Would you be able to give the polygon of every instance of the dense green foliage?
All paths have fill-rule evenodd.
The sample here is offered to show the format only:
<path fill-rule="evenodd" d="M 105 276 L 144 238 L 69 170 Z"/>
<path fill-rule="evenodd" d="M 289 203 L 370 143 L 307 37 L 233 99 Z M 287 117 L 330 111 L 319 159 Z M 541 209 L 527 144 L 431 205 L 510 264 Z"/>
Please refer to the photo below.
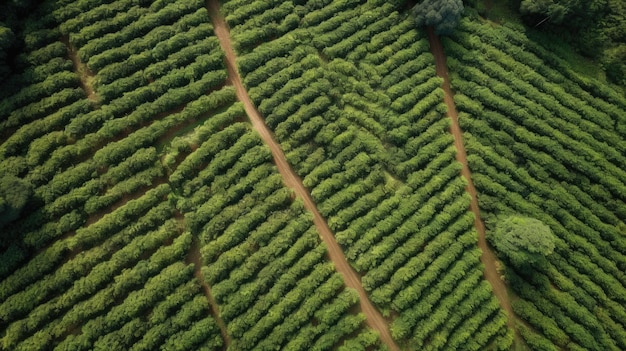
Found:
<path fill-rule="evenodd" d="M 512 341 L 505 325 L 506 318 L 492 295 L 489 285 L 483 281 L 472 216 L 468 211 L 469 199 L 464 190 L 465 182 L 459 175 L 460 166 L 454 159 L 453 139 L 448 130 L 450 122 L 446 117 L 440 78 L 435 76 L 434 62 L 423 30 L 416 28 L 414 19 L 408 12 L 400 14 L 392 3 L 385 1 L 322 1 L 296 5 L 289 1 L 259 1 L 249 6 L 235 0 L 224 2 L 223 9 L 239 55 L 238 64 L 251 97 L 280 142 L 290 162 L 301 177 L 355 269 L 362 274 L 361 280 L 372 301 L 386 313 L 393 315 L 392 336 L 408 349 L 455 349 L 465 345 L 469 349 L 497 348 L 508 349 Z"/>
<path fill-rule="evenodd" d="M 20 20 L 0 24 L 0 77 L 5 76 L 0 94 L 0 277 L 0 350 L 222 350 L 228 343 L 233 350 L 271 349 L 306 350 L 377 350 L 385 348 L 360 309 L 358 294 L 345 286 L 301 201 L 284 185 L 270 151 L 253 128 L 228 79 L 222 51 L 203 0 L 49 0 L 12 2 Z M 465 179 L 461 177 L 443 93 L 426 36 L 402 1 L 364 0 L 227 0 L 220 4 L 238 55 L 236 63 L 250 95 L 357 272 L 371 301 L 389 318 L 392 335 L 405 350 L 506 350 L 519 346 L 483 272 Z M 554 251 L 532 273 L 513 263 L 504 274 L 513 291 L 518 333 L 531 349 L 626 350 L 626 143 L 626 99 L 609 87 L 573 72 L 560 58 L 526 37 L 523 28 L 493 27 L 465 18 L 445 44 L 471 171 L 488 229 L 497 232 L 498 217 L 513 215 L 536 218 L 554 231 Z M 458 0 L 439 13 L 446 25 L 460 13 Z"/>
<path fill-rule="evenodd" d="M 6 137 L 0 147 L 3 172 L 23 179 L 34 188 L 28 211 L 5 231 L 10 240 L 3 242 L 0 307 L 2 336 L 1 349 L 11 350 L 64 349 L 120 349 L 151 350 L 160 348 L 195 349 L 214 349 L 223 344 L 217 324 L 209 312 L 209 306 L 194 275 L 194 265 L 183 262 L 192 243 L 192 235 L 184 231 L 174 218 L 175 207 L 166 200 L 172 187 L 159 181 L 165 174 L 153 144 L 169 129 L 201 114 L 190 110 L 158 119 L 158 113 L 172 109 L 172 104 L 200 105 L 200 101 L 208 89 L 220 83 L 210 73 L 221 71 L 221 81 L 226 77 L 223 64 L 208 66 L 181 80 L 181 71 L 174 70 L 158 84 L 128 87 L 124 100 L 103 99 L 98 105 L 87 100 L 63 43 L 57 41 L 60 35 L 71 36 L 99 23 L 92 15 L 102 10 L 91 1 L 50 4 L 41 8 L 46 14 L 37 13 L 34 21 L 20 34 L 25 38 L 26 50 L 20 58 L 26 68 L 9 78 L 9 84 L 23 87 L 2 100 L 2 132 Z M 56 25 L 71 19 L 85 21 L 73 32 L 61 32 Z M 147 11 L 158 13 L 168 7 L 156 4 Z M 177 21 L 156 22 L 152 25 L 172 26 Z M 113 14 L 122 11 L 124 2 L 119 1 Z M 101 47 L 102 52 L 116 51 L 116 46 Z M 140 97 L 150 93 L 152 97 L 142 101 Z M 141 38 L 140 32 L 126 40 Z M 161 83 L 169 89 L 157 88 Z"/>
<path fill-rule="evenodd" d="M 418 26 L 434 26 L 436 33 L 442 35 L 450 34 L 453 31 L 462 15 L 463 9 L 463 0 L 447 0 L 443 1 L 439 0 L 422 0 L 412 8 Z"/>
<path fill-rule="evenodd" d="M 503 255 L 513 264 L 518 268 L 531 267 L 536 264 L 544 262 L 544 258 L 553 252 L 555 245 L 554 243 L 555 239 L 549 227 L 537 219 L 514 216 L 509 216 L 499 220 L 491 237 L 492 242 L 497 251 Z"/>
<path fill-rule="evenodd" d="M 3 80 L 11 72 L 11 68 L 9 64 L 9 51 L 14 41 L 14 34 L 11 28 L 0 22 L 0 79 Z"/>
<path fill-rule="evenodd" d="M 280 346 L 296 349 L 380 349 L 378 335 L 368 328 L 358 308 L 358 294 L 346 289 L 342 278 L 334 269 L 306 211 L 284 186 L 271 160 L 270 152 L 250 126 L 241 103 L 236 102 L 234 89 L 227 85 L 224 58 L 203 1 L 82 0 L 45 2 L 18 35 L 27 46 L 19 58 L 21 68 L 8 78 L 7 84 L 21 88 L 2 92 L 0 133 L 3 137 L 0 145 L 2 216 L 15 221 L 3 231 L 0 255 L 0 350 L 82 349 L 133 350 L 219 350 L 228 341 L 237 350 Z M 85 85 L 92 85 L 95 97 L 87 99 Z M 215 304 L 207 296 L 207 286 L 214 290 Z"/>
<path fill-rule="evenodd" d="M 8 223 L 18 218 L 22 209 L 26 204 L 32 194 L 32 187 L 25 181 L 12 175 L 4 175 L 0 180 L 0 228 L 1 228 Z"/>
<path fill-rule="evenodd" d="M 518 215 L 535 218 L 548 225 L 556 237 L 554 252 L 547 257 L 547 262 L 531 272 L 514 266 L 506 272 L 507 279 L 519 298 L 513 305 L 515 312 L 526 324 L 519 331 L 529 346 L 540 349 L 601 350 L 621 350 L 626 348 L 626 224 L 626 158 L 626 101 L 623 96 L 598 82 L 580 76 L 547 49 L 527 38 L 521 28 L 494 27 L 465 19 L 456 33 L 445 44 L 449 67 L 454 74 L 452 82 L 465 140 L 472 177 L 479 193 L 478 201 L 488 223 L 497 227 L 498 216 Z"/>
<path fill-rule="evenodd" d="M 602 63 L 608 79 L 614 83 L 626 86 L 626 3 L 620 0 L 523 0 L 519 4 L 519 11 L 526 23 L 548 33 L 555 34 L 573 44 L 580 52 L 589 57 L 595 58 Z"/>
<path fill-rule="evenodd" d="M 299 202 L 294 202 L 290 191 L 283 186 L 280 176 L 271 162 L 271 154 L 258 135 L 252 131 L 247 123 L 233 122 L 235 118 L 244 114 L 240 104 L 235 104 L 225 112 L 214 116 L 206 123 L 185 136 L 175 138 L 167 155 L 174 159 L 187 150 L 193 150 L 169 176 L 169 182 L 179 188 L 174 199 L 184 215 L 186 225 L 198 237 L 203 265 L 202 274 L 211 288 L 235 350 L 245 350 L 282 346 L 288 349 L 324 350 L 351 343 L 378 347 L 378 337 L 365 327 L 363 315 L 350 312 L 358 302 L 358 295 L 352 291 L 345 289 L 343 279 L 325 258 L 326 248 L 321 244 L 310 217 Z"/>

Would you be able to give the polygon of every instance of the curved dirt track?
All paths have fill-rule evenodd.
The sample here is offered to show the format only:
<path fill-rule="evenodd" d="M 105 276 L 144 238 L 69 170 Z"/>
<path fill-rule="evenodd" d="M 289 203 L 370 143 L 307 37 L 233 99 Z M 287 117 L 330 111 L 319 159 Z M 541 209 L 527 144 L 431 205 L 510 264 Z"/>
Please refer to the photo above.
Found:
<path fill-rule="evenodd" d="M 435 58 L 436 70 L 437 75 L 443 79 L 444 101 L 448 110 L 448 114 L 452 121 L 450 131 L 454 137 L 454 142 L 456 150 L 456 160 L 462 164 L 461 174 L 468 182 L 466 190 L 471 196 L 470 209 L 474 214 L 475 218 L 474 224 L 478 234 L 478 245 L 482 253 L 480 259 L 484 266 L 484 276 L 492 286 L 494 294 L 499 301 L 500 305 L 508 314 L 507 323 L 510 329 L 515 331 L 514 320 L 514 313 L 510 302 L 505 284 L 500 278 L 495 265 L 496 257 L 494 253 L 487 244 L 485 236 L 485 226 L 480 216 L 480 212 L 477 200 L 477 193 L 473 183 L 467 161 L 466 153 L 462 139 L 462 132 L 459 125 L 458 118 L 458 113 L 453 99 L 453 95 L 450 84 L 443 47 L 439 38 L 434 32 L 434 28 L 428 27 L 428 35 L 431 51 Z"/>
<path fill-rule="evenodd" d="M 215 32 L 225 53 L 229 79 L 231 84 L 235 87 L 237 97 L 243 104 L 253 126 L 260 135 L 262 139 L 270 148 L 276 165 L 286 185 L 290 188 L 302 199 L 307 210 L 313 214 L 313 222 L 328 250 L 328 254 L 337 271 L 343 275 L 346 285 L 358 292 L 360 299 L 360 307 L 366 317 L 366 321 L 369 326 L 380 334 L 381 341 L 388 346 L 389 350 L 400 350 L 392 338 L 387 321 L 373 305 L 369 300 L 361 284 L 359 277 L 349 264 L 328 225 L 317 209 L 309 193 L 288 163 L 284 154 L 278 143 L 274 140 L 271 132 L 264 122 L 263 118 L 254 106 L 243 85 L 235 64 L 236 56 L 232 47 L 227 26 L 219 11 L 219 4 L 217 0 L 207 0 L 207 8 L 211 17 Z"/>
<path fill-rule="evenodd" d="M 87 97 L 91 102 L 97 103 L 98 99 L 92 86 L 90 82 L 93 79 L 94 75 L 89 69 L 86 64 L 82 63 L 78 56 L 77 51 L 69 41 L 69 37 L 66 35 L 61 38 L 61 42 L 66 46 L 68 53 L 68 58 L 72 61 L 75 73 L 77 73 L 80 79 L 80 87 L 84 90 Z"/>

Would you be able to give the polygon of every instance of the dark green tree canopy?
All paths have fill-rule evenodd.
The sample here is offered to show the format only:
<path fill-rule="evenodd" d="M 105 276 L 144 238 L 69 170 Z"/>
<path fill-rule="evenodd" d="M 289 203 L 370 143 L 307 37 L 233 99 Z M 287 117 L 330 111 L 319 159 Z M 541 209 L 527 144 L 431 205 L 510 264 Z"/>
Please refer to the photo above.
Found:
<path fill-rule="evenodd" d="M 503 255 L 516 267 L 525 267 L 534 265 L 540 262 L 543 258 L 552 253 L 555 247 L 555 237 L 549 227 L 542 222 L 536 219 L 518 216 L 509 216 L 499 220 L 492 236 L 491 240 L 497 251 Z"/>
<path fill-rule="evenodd" d="M 21 179 L 11 175 L 5 175 L 0 178 L 0 228 L 17 218 L 30 197 L 33 189 L 29 183 Z"/>
<path fill-rule="evenodd" d="M 0 80 L 2 80 L 10 73 L 10 69 L 8 61 L 8 52 L 12 45 L 15 39 L 15 36 L 11 29 L 2 22 L 0 22 Z"/>
<path fill-rule="evenodd" d="M 463 11 L 463 4 L 462 0 L 423 0 L 414 6 L 412 10 L 416 18 L 417 24 L 419 26 L 434 26 L 436 33 L 445 35 L 451 33 L 457 25 Z"/>
<path fill-rule="evenodd" d="M 567 2 L 548 0 L 522 0 L 520 4 L 520 13 L 527 15 L 538 15 L 545 16 L 540 20 L 550 20 L 552 23 L 561 24 L 563 20 L 572 10 Z"/>
<path fill-rule="evenodd" d="M 592 57 L 602 55 L 602 49 L 615 46 L 615 44 L 626 43 L 626 3 L 622 0 L 521 0 L 519 10 L 528 25 L 546 31 L 562 35 L 564 39 L 576 43 L 582 53 Z"/>

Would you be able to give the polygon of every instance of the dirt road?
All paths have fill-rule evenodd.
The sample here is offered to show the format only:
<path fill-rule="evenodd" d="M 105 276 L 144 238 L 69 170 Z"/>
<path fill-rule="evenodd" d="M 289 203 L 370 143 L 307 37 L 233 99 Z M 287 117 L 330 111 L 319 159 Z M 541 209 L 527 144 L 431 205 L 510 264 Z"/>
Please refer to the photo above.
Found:
<path fill-rule="evenodd" d="M 317 209 L 309 193 L 299 178 L 290 167 L 282 150 L 269 129 L 265 124 L 264 120 L 254 106 L 243 85 L 235 64 L 236 57 L 230 41 L 228 29 L 224 20 L 219 11 L 219 4 L 217 0 L 208 0 L 207 5 L 217 36 L 226 55 L 226 60 L 229 78 L 236 90 L 237 97 L 243 104 L 253 126 L 263 140 L 270 148 L 276 165 L 286 185 L 295 191 L 296 195 L 302 199 L 307 210 L 314 215 L 314 224 L 327 247 L 329 256 L 337 271 L 343 275 L 346 285 L 359 293 L 361 309 L 366 316 L 368 325 L 380 334 L 381 340 L 387 345 L 390 350 L 399 350 L 391 336 L 387 321 L 373 305 L 369 300 L 361 284 L 359 277 L 349 264 L 328 225 Z"/>
<path fill-rule="evenodd" d="M 449 79 L 444 51 L 439 37 L 435 34 L 433 27 L 428 27 L 428 34 L 431 50 L 435 58 L 436 70 L 437 75 L 443 79 L 444 100 L 448 109 L 448 114 L 452 121 L 450 130 L 454 137 L 454 142 L 456 150 L 456 158 L 463 166 L 461 171 L 462 175 L 468 182 L 466 189 L 471 196 L 470 209 L 475 215 L 475 226 L 478 233 L 478 246 L 482 252 L 481 261 L 485 265 L 484 274 L 485 277 L 493 287 L 494 294 L 499 301 L 502 308 L 507 312 L 508 316 L 507 324 L 511 329 L 515 331 L 514 322 L 514 315 L 504 282 L 500 278 L 495 266 L 496 258 L 494 253 L 487 244 L 485 236 L 485 226 L 480 216 L 480 212 L 477 200 L 477 194 L 471 178 L 471 174 L 467 162 L 466 152 L 462 140 L 462 132 L 459 125 L 458 118 L 458 114 L 455 105 Z"/>

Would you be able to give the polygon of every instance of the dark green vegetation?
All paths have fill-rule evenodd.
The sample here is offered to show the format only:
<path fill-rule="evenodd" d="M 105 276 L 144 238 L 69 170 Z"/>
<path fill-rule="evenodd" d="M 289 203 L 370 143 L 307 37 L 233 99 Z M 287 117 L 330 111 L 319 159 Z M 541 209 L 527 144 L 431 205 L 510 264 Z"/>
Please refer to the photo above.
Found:
<path fill-rule="evenodd" d="M 250 123 L 228 80 L 223 54 L 202 0 L 60 0 L 41 3 L 9 33 L 0 26 L 0 57 L 7 77 L 0 92 L 0 239 L 0 349 L 219 350 L 228 345 L 234 350 L 282 348 L 290 350 L 375 350 L 384 348 L 359 309 L 358 294 L 345 287 L 301 202 L 284 186 L 269 151 Z M 489 230 L 496 229 L 500 216 L 519 215 L 540 219 L 556 236 L 554 252 L 530 274 L 513 265 L 505 271 L 524 345 L 514 343 L 514 333 L 483 275 L 473 217 L 449 128 L 450 124 L 426 35 L 401 3 L 378 0 L 224 0 L 221 7 L 238 55 L 237 64 L 249 93 L 339 241 L 372 301 L 389 317 L 392 333 L 399 345 L 408 350 L 506 350 L 512 348 L 626 350 L 626 99 L 612 88 L 574 72 L 559 57 L 525 36 L 523 27 L 494 27 L 466 17 L 445 43 L 470 167 Z"/>
<path fill-rule="evenodd" d="M 420 2 L 411 9 L 415 17 L 416 25 L 421 26 L 433 26 L 436 33 L 446 35 L 452 33 L 463 13 L 463 0 L 447 0 L 443 1 L 439 0 L 425 0 Z"/>
<path fill-rule="evenodd" d="M 13 175 L 4 175 L 0 180 L 0 228 L 4 227 L 8 223 L 18 218 L 22 209 L 26 204 L 33 191 L 27 181 L 25 181 Z"/>
<path fill-rule="evenodd" d="M 452 81 L 473 180 L 479 194 L 478 199 L 489 229 L 497 228 L 497 216 L 520 215 L 538 219 L 550 227 L 556 238 L 554 252 L 547 257 L 547 264 L 538 266 L 530 275 L 512 266 L 506 273 L 507 279 L 516 296 L 512 305 L 520 320 L 519 331 L 532 349 L 605 350 L 622 350 L 626 348 L 626 192 L 626 98 L 600 83 L 580 76 L 545 48 L 525 37 L 521 28 L 496 27 L 465 19 L 450 39 L 445 41 L 449 68 L 454 74 Z"/>
<path fill-rule="evenodd" d="M 490 17 L 491 10 L 486 7 L 494 7 L 507 8 L 506 11 L 514 13 L 516 18 L 511 20 L 516 21 L 520 19 L 534 31 L 533 40 L 542 41 L 554 50 L 557 42 L 566 42 L 577 52 L 596 61 L 605 73 L 607 79 L 611 82 L 626 87 L 626 3 L 622 0 L 488 0 L 484 1 L 470 0 L 469 2 L 478 6 L 480 12 Z M 573 56 L 570 48 L 559 53 L 564 56 Z"/>

